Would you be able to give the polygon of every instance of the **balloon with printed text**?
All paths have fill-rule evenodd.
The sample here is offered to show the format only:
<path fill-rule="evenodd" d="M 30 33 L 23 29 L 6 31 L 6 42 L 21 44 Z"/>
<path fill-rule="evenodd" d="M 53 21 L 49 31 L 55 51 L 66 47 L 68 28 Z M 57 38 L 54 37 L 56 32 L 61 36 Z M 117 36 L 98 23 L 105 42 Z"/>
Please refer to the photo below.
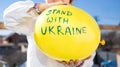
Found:
<path fill-rule="evenodd" d="M 68 61 L 72 59 L 73 60 L 79 59 L 83 59 L 91 55 L 97 48 L 100 42 L 100 39 L 101 35 L 100 30 L 98 25 L 92 16 L 83 10 L 74 6 L 68 5 L 57 5 L 59 6 L 54 6 L 47 9 L 39 15 L 36 21 L 34 29 L 34 38 L 38 48 L 46 55 L 51 58 L 56 59 L 54 60 L 64 61 Z"/>

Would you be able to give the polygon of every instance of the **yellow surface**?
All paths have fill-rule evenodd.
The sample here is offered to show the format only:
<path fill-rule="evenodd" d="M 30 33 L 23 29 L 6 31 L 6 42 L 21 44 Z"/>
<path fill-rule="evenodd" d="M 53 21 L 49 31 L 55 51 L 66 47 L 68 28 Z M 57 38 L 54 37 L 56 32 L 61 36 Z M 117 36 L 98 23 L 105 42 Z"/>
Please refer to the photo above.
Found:
<path fill-rule="evenodd" d="M 96 22 L 89 14 L 82 10 L 73 6 L 69 5 L 58 5 L 60 6 L 55 6 L 48 9 L 43 12 L 38 18 L 35 25 L 34 37 L 38 47 L 40 48 L 40 50 L 48 56 L 54 59 L 61 61 L 69 61 L 71 59 L 75 60 L 78 59 L 82 59 L 87 57 L 91 55 L 97 48 L 99 44 L 100 40 L 100 30 Z"/>

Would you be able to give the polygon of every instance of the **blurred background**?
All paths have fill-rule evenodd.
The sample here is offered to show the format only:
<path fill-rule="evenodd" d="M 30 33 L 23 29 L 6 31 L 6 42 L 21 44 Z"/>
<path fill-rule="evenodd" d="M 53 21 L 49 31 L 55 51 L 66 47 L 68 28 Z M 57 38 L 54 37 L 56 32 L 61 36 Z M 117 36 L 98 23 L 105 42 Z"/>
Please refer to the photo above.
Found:
<path fill-rule="evenodd" d="M 100 45 L 96 51 L 96 55 L 94 59 L 94 63 L 93 67 L 120 67 L 120 4 L 120 0 L 74 0 L 73 5 L 82 9 L 90 14 L 97 22 L 101 30 L 101 40 L 105 40 L 106 42 L 104 46 Z M 19 1 L 25 1 L 23 0 L 0 0 L 0 67 L 25 67 L 26 61 L 26 55 L 28 43 L 27 44 L 26 36 L 22 34 L 18 34 L 10 30 L 8 30 L 4 27 L 3 14 L 3 13 L 5 9 L 6 8 L 13 3 Z M 44 2 L 44 0 L 32 0 L 35 2 Z"/>

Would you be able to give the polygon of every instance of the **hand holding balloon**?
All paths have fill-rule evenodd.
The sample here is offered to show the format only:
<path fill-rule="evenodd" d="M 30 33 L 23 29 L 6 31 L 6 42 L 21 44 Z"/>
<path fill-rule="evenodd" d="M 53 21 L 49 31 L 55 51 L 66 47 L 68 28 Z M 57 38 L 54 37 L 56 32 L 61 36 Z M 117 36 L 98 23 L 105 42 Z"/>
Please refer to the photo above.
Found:
<path fill-rule="evenodd" d="M 63 61 L 58 61 L 58 62 L 63 64 L 64 65 L 66 66 L 64 67 L 69 67 L 67 66 L 72 67 L 81 67 L 84 63 L 84 61 L 89 59 L 90 58 L 92 57 L 90 56 L 86 58 L 81 60 L 74 60 L 76 61 L 70 60 L 69 62 Z"/>

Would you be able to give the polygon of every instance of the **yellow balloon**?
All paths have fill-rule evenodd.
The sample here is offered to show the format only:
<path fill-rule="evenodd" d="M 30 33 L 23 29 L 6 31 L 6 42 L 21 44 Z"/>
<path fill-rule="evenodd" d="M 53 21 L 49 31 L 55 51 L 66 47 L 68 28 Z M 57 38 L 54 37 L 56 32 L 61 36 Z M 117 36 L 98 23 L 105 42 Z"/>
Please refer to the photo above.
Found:
<path fill-rule="evenodd" d="M 50 8 L 49 8 L 42 13 L 38 18 L 35 25 L 34 34 L 34 38 L 36 42 L 38 47 L 39 47 L 42 52 L 51 58 L 56 59 L 54 60 L 65 61 L 69 61 L 70 59 L 74 60 L 79 59 L 83 59 L 91 55 L 97 48 L 99 44 L 100 40 L 100 36 L 101 36 L 99 27 L 95 20 L 87 13 L 81 9 L 70 5 L 60 5 L 58 6 L 54 6 Z"/>

